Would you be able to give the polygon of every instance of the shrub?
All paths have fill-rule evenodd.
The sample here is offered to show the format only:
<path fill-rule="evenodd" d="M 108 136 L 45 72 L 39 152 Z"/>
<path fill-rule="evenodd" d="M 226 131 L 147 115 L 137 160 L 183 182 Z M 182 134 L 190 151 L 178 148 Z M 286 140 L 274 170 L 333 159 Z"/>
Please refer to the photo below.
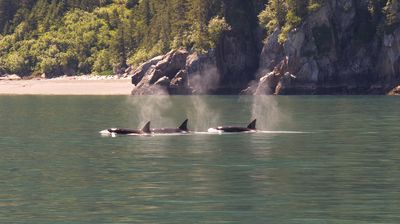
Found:
<path fill-rule="evenodd" d="M 217 16 L 217 17 L 212 18 L 209 22 L 208 27 L 208 33 L 210 40 L 210 44 L 212 48 L 214 48 L 219 40 L 222 33 L 231 29 L 230 25 L 226 22 L 224 17 L 221 18 Z"/>

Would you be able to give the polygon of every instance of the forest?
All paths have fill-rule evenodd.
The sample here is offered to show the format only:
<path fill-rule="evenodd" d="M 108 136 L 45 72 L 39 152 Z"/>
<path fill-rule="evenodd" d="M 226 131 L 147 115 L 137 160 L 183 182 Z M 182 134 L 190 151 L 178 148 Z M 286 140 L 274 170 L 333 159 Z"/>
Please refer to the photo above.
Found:
<path fill-rule="evenodd" d="M 125 69 L 129 65 L 136 65 L 154 56 L 165 53 L 171 49 L 184 48 L 190 51 L 206 52 L 216 46 L 222 33 L 234 28 L 232 22 L 227 20 L 226 16 L 229 10 L 236 10 L 243 14 L 250 13 L 245 9 L 235 6 L 236 1 L 222 0 L 0 0 L 0 73 L 14 73 L 25 76 L 34 76 L 45 73 L 48 77 L 63 75 L 90 74 L 110 75 Z M 309 14 L 317 10 L 330 0 L 251 0 L 253 7 L 253 11 L 258 14 L 259 24 L 267 35 L 277 28 L 283 29 L 280 35 L 280 42 L 284 41 L 288 32 L 301 24 L 303 19 Z M 385 32 L 398 24 L 398 0 L 364 0 L 368 3 L 362 18 L 365 24 L 360 31 L 366 33 L 366 37 L 373 35 L 377 32 Z M 385 24 L 377 24 L 382 15 L 387 18 Z"/>

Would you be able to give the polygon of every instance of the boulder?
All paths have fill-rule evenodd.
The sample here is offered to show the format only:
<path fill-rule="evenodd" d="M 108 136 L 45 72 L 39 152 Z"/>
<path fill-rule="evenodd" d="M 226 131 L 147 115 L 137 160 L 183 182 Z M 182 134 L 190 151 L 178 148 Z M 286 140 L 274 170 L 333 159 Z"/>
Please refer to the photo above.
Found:
<path fill-rule="evenodd" d="M 189 54 L 186 50 L 173 50 L 164 55 L 154 58 L 143 64 L 137 69 L 132 77 L 132 82 L 135 86 L 132 94 L 138 95 L 149 94 L 158 94 L 158 87 L 163 87 L 162 95 L 163 93 L 169 90 L 171 85 L 175 89 L 183 87 L 184 80 L 187 80 L 186 67 L 186 60 Z"/>
<path fill-rule="evenodd" d="M 170 84 L 172 88 L 187 88 L 188 86 L 188 74 L 186 70 L 182 70 L 178 72 L 175 77 L 171 80 Z"/>
<path fill-rule="evenodd" d="M 174 50 L 169 52 L 163 56 L 157 57 L 141 65 L 140 73 L 132 77 L 132 80 L 135 80 L 135 85 L 139 85 L 141 82 L 144 83 L 153 84 L 166 75 L 171 81 L 180 70 L 185 69 L 186 62 L 186 58 L 189 53 L 185 50 Z M 140 77 L 140 82 L 139 80 Z"/>
<path fill-rule="evenodd" d="M 164 87 L 169 87 L 170 83 L 170 79 L 168 77 L 164 76 L 158 80 L 154 83 L 154 85 L 158 85 Z"/>
<path fill-rule="evenodd" d="M 186 64 L 186 60 L 189 54 L 186 50 L 172 50 L 165 55 L 162 60 L 159 61 L 156 65 L 156 69 L 160 70 L 162 74 L 163 74 L 169 78 L 172 79 L 180 70 L 184 69 Z"/>
<path fill-rule="evenodd" d="M 268 95 L 275 94 L 276 91 L 275 90 L 282 76 L 278 73 L 274 72 L 270 72 L 270 73 L 266 75 L 261 78 L 260 79 L 259 83 L 255 92 L 255 95 Z"/>
<path fill-rule="evenodd" d="M 161 57 L 157 58 L 158 62 L 154 64 L 155 60 L 144 63 L 135 71 L 135 75 L 131 78 L 135 86 L 132 93 L 136 95 L 153 94 L 154 90 L 153 86 L 163 87 L 167 91 L 172 94 L 183 94 L 200 93 L 202 94 L 209 93 L 218 87 L 219 83 L 219 72 L 217 68 L 215 55 L 213 50 L 211 50 L 205 54 L 194 53 L 190 54 L 185 50 L 173 50 Z"/>
<path fill-rule="evenodd" d="M 131 94 L 134 95 L 167 95 L 169 94 L 166 88 L 160 85 L 152 85 L 146 84 L 140 87 L 135 86 L 132 91 Z"/>
<path fill-rule="evenodd" d="M 399 96 L 400 94 L 400 86 L 398 86 L 396 87 L 388 93 L 388 95 L 395 96 Z"/>
<path fill-rule="evenodd" d="M 136 69 L 134 71 L 132 67 L 130 67 L 125 71 L 130 74 L 128 75 L 131 76 L 132 76 L 132 84 L 137 85 L 142 79 L 146 73 L 147 73 L 151 66 L 153 66 L 163 59 L 163 57 L 162 55 L 153 58 L 142 64 Z"/>
<path fill-rule="evenodd" d="M 186 70 L 180 70 L 175 77 L 171 80 L 169 88 L 169 92 L 172 94 L 189 94 L 193 93 L 192 89 L 189 87 L 188 78 L 188 74 Z"/>
<path fill-rule="evenodd" d="M 188 83 L 190 91 L 195 94 L 207 94 L 215 92 L 220 86 L 220 81 L 221 75 L 219 71 L 217 66 L 215 53 L 212 49 L 208 53 L 202 54 L 194 53 L 188 56 L 186 64 L 186 70 L 188 74 Z"/>

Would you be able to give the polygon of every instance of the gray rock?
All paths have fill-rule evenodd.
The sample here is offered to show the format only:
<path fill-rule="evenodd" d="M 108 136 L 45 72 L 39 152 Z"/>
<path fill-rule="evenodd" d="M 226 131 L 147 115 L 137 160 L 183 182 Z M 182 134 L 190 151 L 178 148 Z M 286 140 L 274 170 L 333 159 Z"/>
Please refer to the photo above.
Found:
<path fill-rule="evenodd" d="M 131 78 L 134 80 L 134 77 L 138 77 L 141 79 L 135 79 L 135 86 L 132 94 L 138 95 L 147 94 L 151 94 L 155 92 L 160 92 L 158 87 L 163 87 L 162 95 L 171 90 L 170 86 L 174 86 L 174 89 L 183 88 L 187 87 L 182 85 L 187 79 L 187 74 L 185 70 L 186 66 L 186 60 L 189 54 L 186 50 L 174 50 L 169 52 L 165 55 L 155 58 L 143 64 L 140 69 L 138 69 L 137 75 Z M 171 85 L 171 80 L 173 81 Z"/>
<path fill-rule="evenodd" d="M 169 87 L 170 83 L 170 81 L 171 81 L 168 77 L 164 76 L 158 80 L 153 84 L 156 85 L 157 85 L 165 87 Z"/>
<path fill-rule="evenodd" d="M 146 84 L 144 85 L 139 87 L 137 86 L 134 87 L 131 93 L 133 95 L 168 95 L 168 92 L 166 88 L 162 86 L 158 85 L 152 85 Z"/>
<path fill-rule="evenodd" d="M 282 76 L 279 73 L 271 72 L 261 78 L 260 77 L 259 83 L 255 92 L 255 95 L 268 95 L 275 94 L 275 90 Z"/>
<path fill-rule="evenodd" d="M 387 83 L 396 84 L 400 83 L 400 27 L 398 27 L 393 33 L 389 34 L 385 34 L 382 41 L 383 46 L 379 54 L 377 66 L 378 73 L 378 79 L 386 82 Z"/>
<path fill-rule="evenodd" d="M 218 86 L 219 75 L 217 69 L 215 57 L 213 51 L 206 54 L 202 54 L 194 53 L 190 54 L 185 50 L 172 50 L 162 57 L 155 65 L 149 62 L 144 63 L 148 66 L 146 71 L 143 75 L 144 68 L 140 68 L 140 76 L 142 76 L 139 82 L 136 83 L 132 93 L 136 95 L 148 94 L 152 93 L 157 86 L 163 87 L 165 91 L 167 91 L 172 94 L 189 94 L 195 91 L 193 89 L 199 89 L 198 93 L 206 93 L 210 90 Z M 199 87 L 200 84 L 203 87 Z"/>
<path fill-rule="evenodd" d="M 278 41 L 278 37 L 280 33 L 280 29 L 276 29 L 266 40 L 260 56 L 260 66 L 259 71 L 256 78 L 260 78 L 268 73 L 273 70 L 276 65 L 284 58 L 284 54 L 283 47 Z"/>
<path fill-rule="evenodd" d="M 399 96 L 400 94 L 400 86 L 398 86 L 396 87 L 389 92 L 388 95 L 395 96 Z"/>
<path fill-rule="evenodd" d="M 260 67 L 258 75 L 260 82 L 258 91 L 267 94 L 292 94 L 300 93 L 304 94 L 361 93 L 366 93 L 373 90 L 375 94 L 379 87 L 382 94 L 388 86 L 393 86 L 400 83 L 400 27 L 389 33 L 373 36 L 368 39 L 360 39 L 360 35 L 357 30 L 361 20 L 356 17 L 357 12 L 368 7 L 365 2 L 356 5 L 354 1 L 340 0 L 326 3 L 318 10 L 306 18 L 303 24 L 290 32 L 282 45 L 278 43 L 279 29 L 275 30 L 265 41 L 263 50 L 260 56 Z M 277 83 L 276 73 L 269 74 L 285 57 L 289 58 L 286 72 L 296 75 L 296 79 L 286 79 L 287 76 L 282 76 Z"/>
<path fill-rule="evenodd" d="M 128 68 L 127 71 L 129 74 L 129 76 L 132 76 L 132 84 L 137 85 L 142 80 L 144 76 L 152 66 L 157 64 L 157 63 L 163 59 L 163 56 L 157 56 L 142 64 L 136 69 L 134 71 L 132 67 Z"/>
<path fill-rule="evenodd" d="M 186 70 L 182 70 L 178 72 L 175 77 L 171 80 L 170 84 L 172 88 L 187 88 L 188 86 L 188 74 Z"/>
<path fill-rule="evenodd" d="M 185 68 L 186 64 L 186 60 L 189 54 L 186 50 L 173 50 L 169 52 L 163 57 L 163 59 L 156 64 L 156 69 L 160 70 L 161 73 L 171 79 L 181 70 Z"/>
<path fill-rule="evenodd" d="M 217 45 L 216 52 L 216 57 L 217 67 L 220 74 L 220 84 L 218 88 L 228 90 L 228 92 L 235 92 L 235 90 L 243 87 L 251 80 L 255 78 L 255 73 L 258 69 L 258 65 L 260 49 L 258 49 L 257 41 L 254 36 L 250 33 L 246 35 L 242 33 L 232 31 L 228 31 L 223 33 L 220 41 Z"/>

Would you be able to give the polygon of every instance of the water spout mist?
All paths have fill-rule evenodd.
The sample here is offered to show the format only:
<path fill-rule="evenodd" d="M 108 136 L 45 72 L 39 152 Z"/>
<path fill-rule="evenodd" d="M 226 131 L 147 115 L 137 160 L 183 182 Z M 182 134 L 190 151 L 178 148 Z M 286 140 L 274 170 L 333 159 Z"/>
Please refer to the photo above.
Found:
<path fill-rule="evenodd" d="M 279 109 L 277 101 L 276 96 L 259 95 L 255 95 L 252 100 L 252 118 L 257 118 L 257 129 L 262 130 L 267 130 L 276 128 L 278 124 L 282 118 L 283 115 Z"/>

